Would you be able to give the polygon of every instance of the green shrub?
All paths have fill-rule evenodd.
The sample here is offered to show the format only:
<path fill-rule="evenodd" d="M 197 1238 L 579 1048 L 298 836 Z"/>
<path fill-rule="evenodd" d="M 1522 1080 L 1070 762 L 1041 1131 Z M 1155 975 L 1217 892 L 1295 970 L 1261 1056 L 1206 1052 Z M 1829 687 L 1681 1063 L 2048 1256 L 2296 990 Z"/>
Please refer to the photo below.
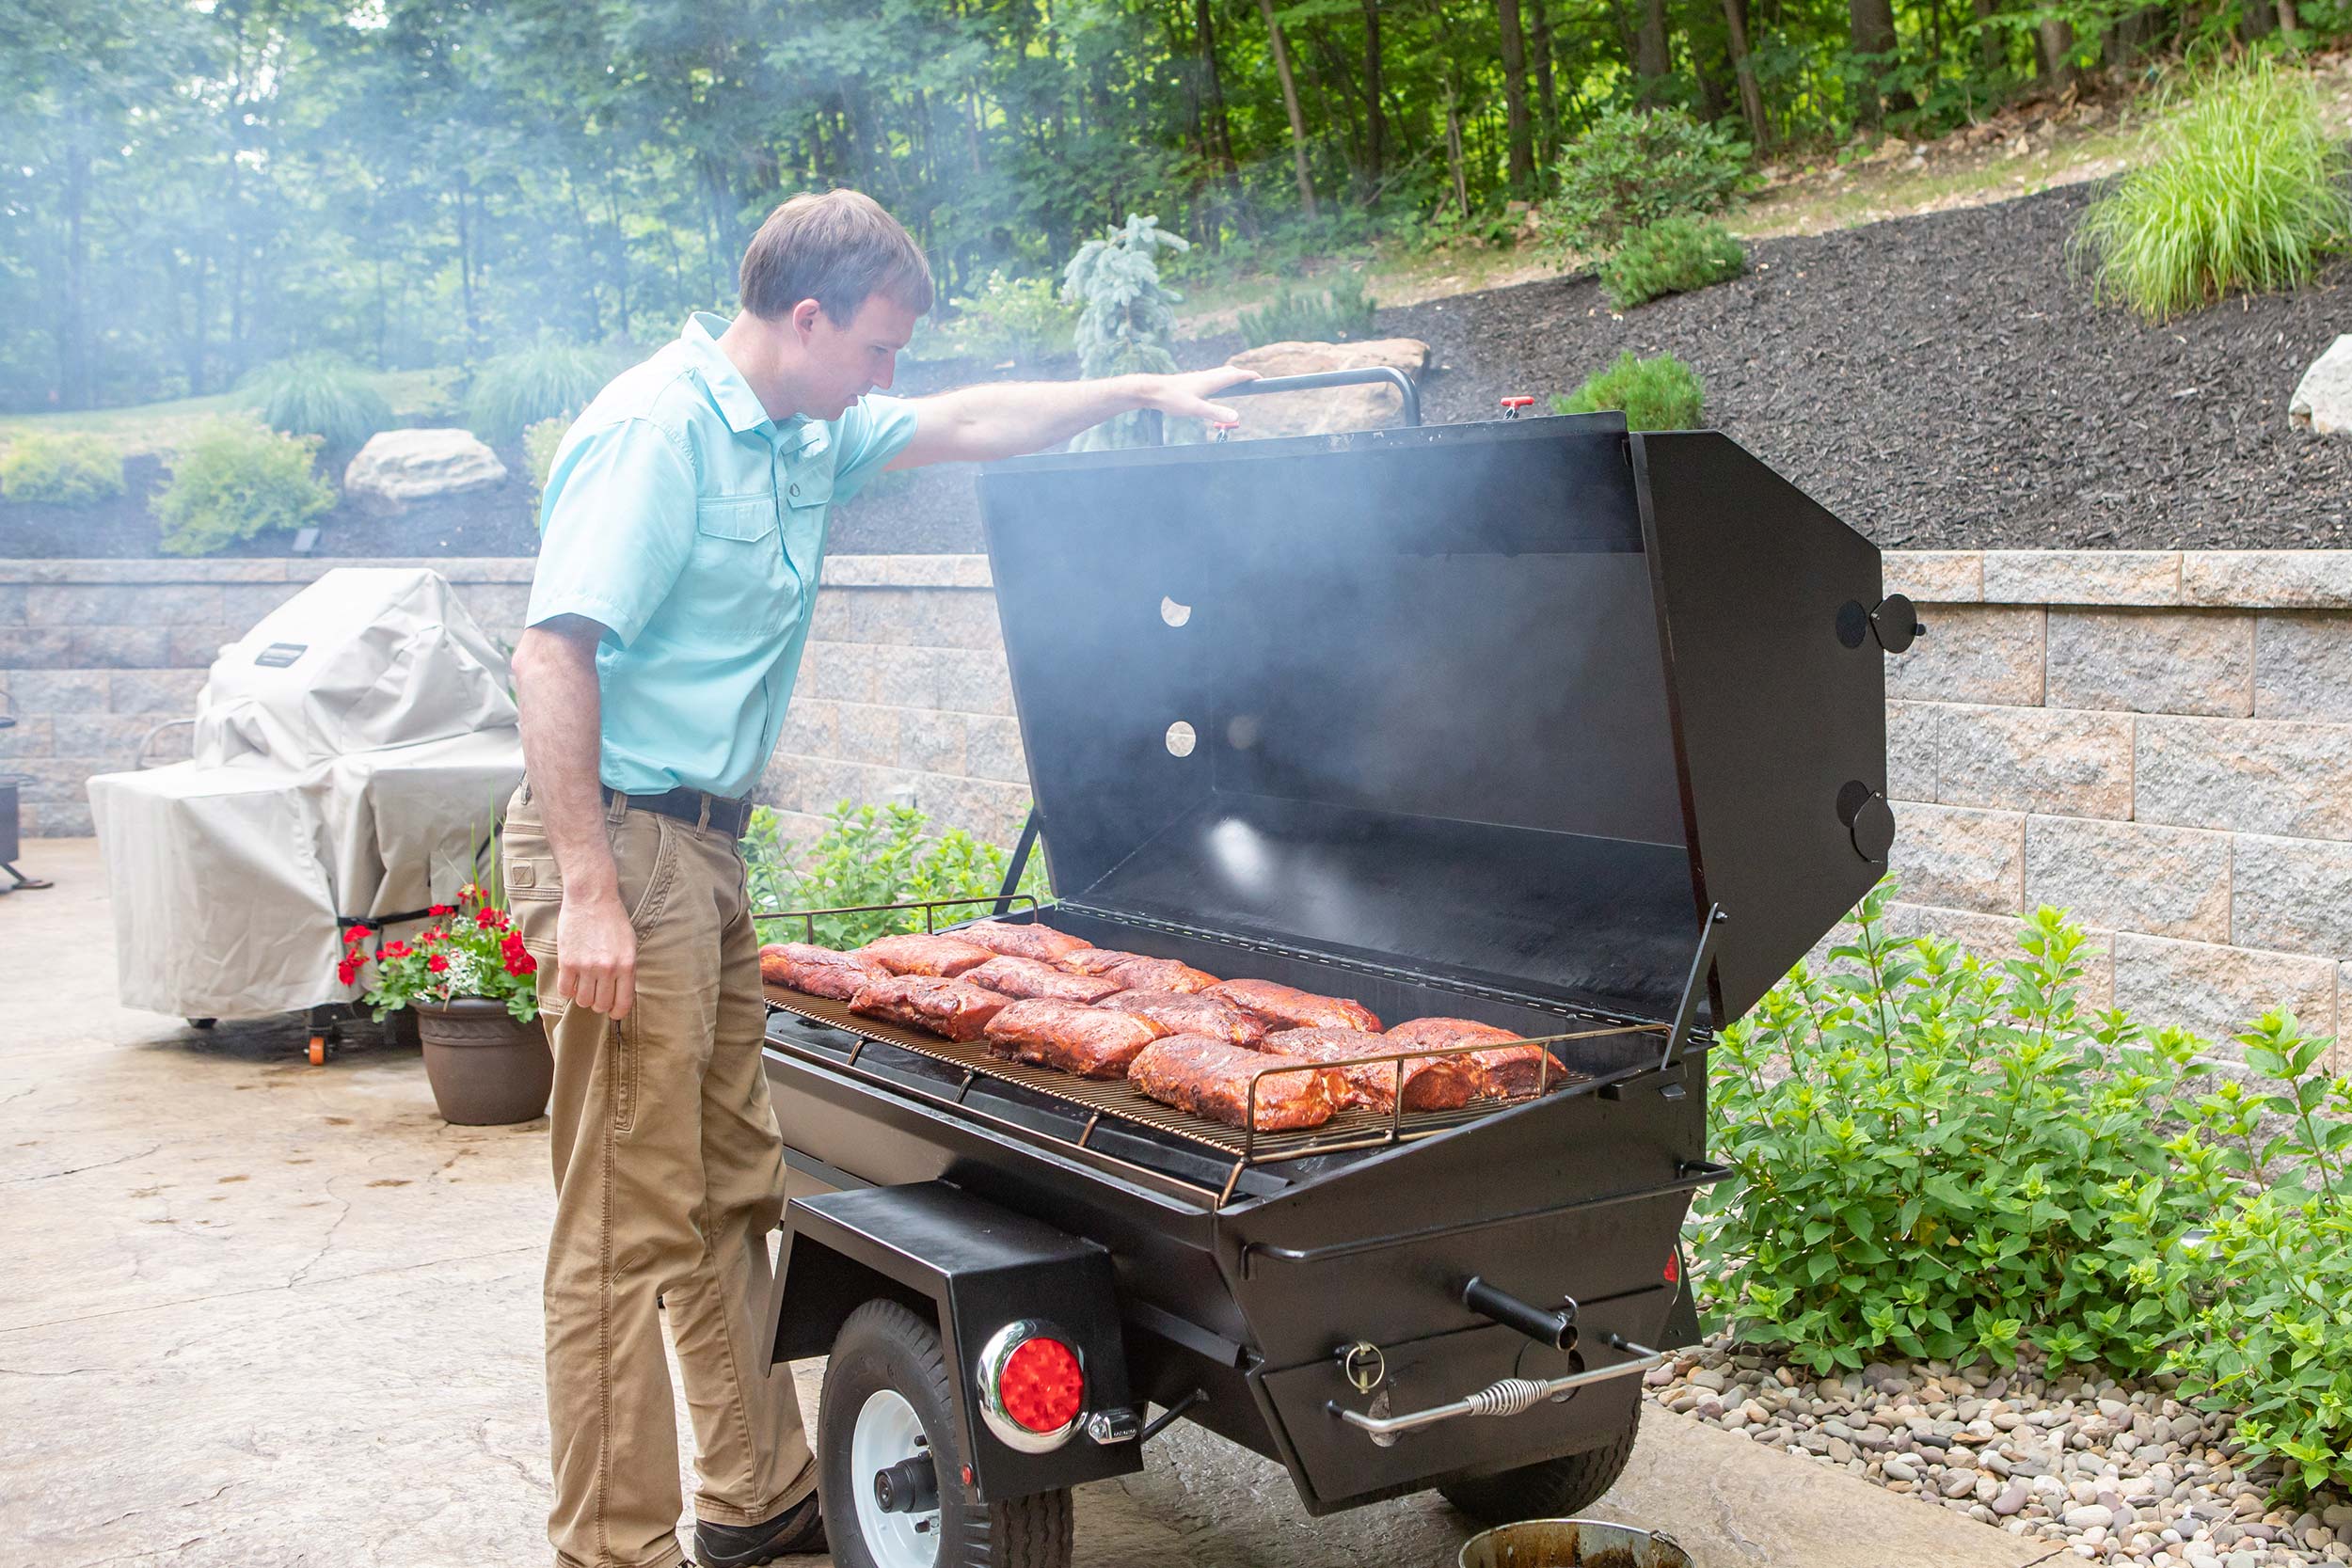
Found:
<path fill-rule="evenodd" d="M 1695 371 L 1671 354 L 1639 359 L 1629 351 L 1623 351 L 1612 365 L 1590 377 L 1571 394 L 1555 394 L 1551 402 L 1554 413 L 1574 414 L 1615 409 L 1624 411 L 1629 430 L 1692 429 L 1698 426 L 1703 411 L 1704 383 Z"/>
<path fill-rule="evenodd" d="M 0 458 L 0 497 L 13 502 L 86 506 L 123 494 L 122 459 L 103 437 L 88 435 L 38 434 L 16 438 Z"/>
<path fill-rule="evenodd" d="M 2279 71 L 2265 55 L 2207 75 L 2153 134 L 2153 161 L 2126 173 L 2087 211 L 2074 238 L 2075 256 L 2095 258 L 2094 296 L 2121 302 L 2144 317 L 2158 321 L 2216 300 L 2232 291 L 2293 288 L 2311 277 L 2326 254 L 2342 246 L 2352 223 L 2352 201 L 2343 186 L 2347 156 L 2323 118 L 2319 94 L 2308 76 Z"/>
<path fill-rule="evenodd" d="M 930 899 L 974 900 L 933 911 L 933 924 L 945 925 L 984 914 L 1002 885 L 1009 856 L 1006 850 L 957 830 L 932 835 L 929 816 L 911 807 L 842 804 L 830 816 L 828 828 L 803 854 L 781 838 L 774 813 L 758 807 L 743 842 L 748 883 L 755 915 Z M 813 938 L 805 922 L 763 921 L 765 941 L 812 941 L 834 947 L 851 947 L 886 934 L 925 929 L 923 911 L 821 916 L 815 921 Z M 1032 856 L 1021 888 L 1041 897 L 1046 893 L 1042 856 Z"/>
<path fill-rule="evenodd" d="M 339 356 L 326 353 L 306 353 L 262 365 L 246 379 L 247 389 L 258 396 L 262 422 L 285 435 L 319 436 L 326 453 L 347 457 L 358 452 L 370 437 L 394 422 L 389 404 L 368 375 Z"/>
<path fill-rule="evenodd" d="M 1701 124 L 1683 111 L 1663 108 L 1645 111 L 1613 109 L 1562 152 L 1556 166 L 1557 194 L 1544 207 L 1547 242 L 1594 254 L 1613 249 L 1626 232 L 1677 215 L 1704 215 L 1723 210 L 1742 186 L 1749 150 L 1727 128 Z"/>
<path fill-rule="evenodd" d="M 468 426 L 492 446 L 505 446 L 518 439 L 528 426 L 550 418 L 576 418 L 616 371 L 608 355 L 551 333 L 543 333 L 533 343 L 487 359 L 475 373 L 467 403 Z"/>
<path fill-rule="evenodd" d="M 2012 1362 L 2026 1342 L 2040 1346 L 2054 1366 L 2095 1359 L 2122 1372 L 2156 1370 L 2177 1326 L 2154 1293 L 2163 1243 L 2194 1211 L 2192 1199 L 2162 1182 L 2168 1157 L 2158 1121 L 2198 1044 L 2177 1030 L 2144 1038 L 2114 1013 L 2090 1019 L 2079 1006 L 2084 935 L 2047 908 L 2021 922 L 2018 958 L 1994 968 L 1940 939 L 1895 940 L 1883 923 L 1894 884 L 1883 881 L 1859 906 L 1855 939 L 1834 949 L 1820 974 L 1801 965 L 1745 1019 L 1728 1027 L 1711 1057 L 1710 1146 L 1739 1172 L 1699 1205 L 1703 1291 L 1741 1340 L 1776 1347 L 1820 1372 L 1887 1356 Z"/>
<path fill-rule="evenodd" d="M 522 449 L 535 494 L 544 494 L 558 450 L 572 422 L 568 418 L 559 416 L 539 420 L 526 427 L 522 434 Z"/>
<path fill-rule="evenodd" d="M 993 361 L 1008 358 L 1030 363 L 1051 355 L 1071 352 L 1076 309 L 1061 297 L 1053 282 L 1045 278 L 1008 278 L 1001 271 L 992 271 L 973 296 L 956 301 L 956 314 L 942 334 L 954 353 Z"/>
<path fill-rule="evenodd" d="M 291 531 L 314 520 L 334 507 L 336 492 L 312 467 L 319 437 L 285 436 L 244 420 L 218 420 L 208 424 L 174 458 L 167 484 L 155 497 L 151 509 L 163 527 L 160 547 L 167 553 L 187 556 L 209 554 L 268 531 Z"/>
<path fill-rule="evenodd" d="M 1265 306 L 1238 312 L 1238 326 L 1245 342 L 1253 348 L 1279 341 L 1331 341 L 1368 337 L 1374 328 L 1376 302 L 1366 293 L 1361 275 L 1352 273 L 1340 276 L 1327 290 L 1317 293 L 1282 288 Z"/>
<path fill-rule="evenodd" d="M 1158 228 L 1155 216 L 1130 214 L 1123 227 L 1081 245 L 1065 269 L 1061 296 L 1079 309 L 1074 338 L 1082 377 L 1089 379 L 1132 373 L 1168 373 L 1178 368 L 1169 347 L 1175 322 L 1172 306 L 1183 297 L 1161 283 L 1157 262 L 1159 251 L 1185 252 L 1190 243 Z M 1081 433 L 1070 443 L 1072 451 L 1094 451 L 1155 443 L 1163 435 L 1161 416 L 1149 410 L 1122 414 Z"/>
<path fill-rule="evenodd" d="M 1622 245 L 1597 268 L 1601 287 L 1613 307 L 1621 311 L 1667 294 L 1692 291 L 1738 277 L 1744 270 L 1745 257 L 1740 242 L 1719 222 L 1677 215 L 1627 232 Z"/>

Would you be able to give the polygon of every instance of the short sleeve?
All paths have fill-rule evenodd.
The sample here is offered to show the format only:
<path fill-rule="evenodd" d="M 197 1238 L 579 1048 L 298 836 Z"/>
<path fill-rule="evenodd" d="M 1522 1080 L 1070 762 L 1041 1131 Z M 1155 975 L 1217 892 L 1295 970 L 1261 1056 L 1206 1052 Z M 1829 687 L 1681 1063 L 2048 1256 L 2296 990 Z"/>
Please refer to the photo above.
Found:
<path fill-rule="evenodd" d="M 638 636 L 677 580 L 691 553 L 695 525 L 696 485 L 686 453 L 661 425 L 644 418 L 631 418 L 579 434 L 558 456 L 542 507 L 542 538 L 526 620 L 532 626 L 565 614 L 588 617 L 610 628 L 614 641 L 625 647 Z"/>
<path fill-rule="evenodd" d="M 916 433 L 916 412 L 912 400 L 870 393 L 850 406 L 836 423 L 835 456 L 833 499 L 836 503 L 848 499 L 906 447 Z"/>

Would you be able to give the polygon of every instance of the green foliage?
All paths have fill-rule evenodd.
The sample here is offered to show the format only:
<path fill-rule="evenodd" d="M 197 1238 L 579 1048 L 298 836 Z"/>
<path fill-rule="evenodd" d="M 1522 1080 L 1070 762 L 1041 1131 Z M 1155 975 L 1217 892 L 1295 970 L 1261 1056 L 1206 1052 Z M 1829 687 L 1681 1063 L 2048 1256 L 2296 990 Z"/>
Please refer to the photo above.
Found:
<path fill-rule="evenodd" d="M 2256 1083 L 2223 1080 L 2186 1109 L 2185 1130 L 2166 1145 L 2178 1173 L 2174 1182 L 2202 1212 L 2201 1225 L 2171 1241 L 2159 1299 L 2163 1311 L 2184 1325 L 2168 1361 L 2188 1395 L 2239 1408 L 2234 1433 L 2253 1462 L 2275 1458 L 2283 1467 L 2288 1491 L 2352 1481 L 2352 1080 L 2327 1072 L 2328 1038 L 2305 1035 L 2292 1015 L 2273 1011 L 2238 1037 Z"/>
<path fill-rule="evenodd" d="M 558 450 L 572 422 L 567 417 L 558 416 L 532 422 L 523 430 L 521 442 L 528 469 L 535 494 L 543 494 L 549 479 Z"/>
<path fill-rule="evenodd" d="M 63 434 L 40 434 L 18 438 L 0 456 L 0 497 L 13 502 L 85 506 L 123 494 L 122 459 L 102 436 Z"/>
<path fill-rule="evenodd" d="M 246 420 L 224 420 L 210 422 L 173 460 L 168 483 L 155 496 L 151 508 L 162 525 L 161 550 L 172 555 L 207 555 L 266 531 L 293 531 L 331 511 L 337 499 L 333 487 L 313 470 L 318 437 L 284 436 Z"/>
<path fill-rule="evenodd" d="M 1700 216 L 1723 211 L 1741 187 L 1750 150 L 1726 126 L 1702 124 L 1677 109 L 1614 109 L 1603 115 L 1561 154 L 1555 172 L 1557 192 L 1545 207 L 1545 232 L 1551 241 L 1593 255 L 1615 248 L 1627 232 L 1675 216 Z"/>
<path fill-rule="evenodd" d="M 1265 306 L 1239 311 L 1238 326 L 1246 343 L 1253 347 L 1279 341 L 1331 341 L 1368 337 L 1373 331 L 1376 303 L 1366 292 L 1360 273 L 1350 273 L 1338 276 L 1327 291 L 1294 291 L 1285 284 Z"/>
<path fill-rule="evenodd" d="M 1554 394 L 1551 404 L 1555 414 L 1576 414 L 1615 409 L 1624 411 L 1629 430 L 1696 429 L 1703 412 L 1704 383 L 1695 371 L 1672 354 L 1641 359 L 1628 350 L 1607 368 L 1592 375 L 1571 394 Z"/>
<path fill-rule="evenodd" d="M 1624 310 L 1663 295 L 1694 290 L 1736 277 L 1745 269 L 1744 252 L 1738 239 L 1720 222 L 1676 215 L 1627 232 L 1619 248 L 1598 266 L 1598 277 L 1603 291 L 1615 309 Z"/>
<path fill-rule="evenodd" d="M 2348 157 L 2322 116 L 2321 100 L 2310 78 L 2282 71 L 2266 55 L 2206 74 L 2152 135 L 2154 160 L 2126 173 L 2086 212 L 2075 239 L 2076 255 L 2095 258 L 2094 292 L 2100 299 L 2122 302 L 2145 318 L 2162 320 L 2218 299 L 2233 290 L 2263 291 L 2296 287 L 2309 278 L 2328 253 L 2342 248 L 2352 225 L 2352 199 L 2344 187 Z"/>
<path fill-rule="evenodd" d="M 2058 1365 L 2094 1359 L 2123 1372 L 2156 1370 L 2178 1326 L 2154 1292 L 2163 1242 L 2192 1212 L 2187 1196 L 2164 1186 L 2166 1153 L 2155 1113 L 2173 1094 L 2197 1043 L 2177 1030 L 2146 1038 L 2113 1013 L 2090 1018 L 2080 1008 L 2084 935 L 2047 908 L 2021 922 L 2018 957 L 1995 968 L 1938 939 L 1896 940 L 1884 926 L 1891 880 L 1862 901 L 1855 939 L 1834 949 L 1820 974 L 1801 965 L 1714 1049 L 1709 1143 L 1739 1173 L 1700 1205 L 1704 1291 L 1743 1340 L 1775 1346 L 1820 1372 L 1882 1356 L 2010 1361 L 2030 1342 Z"/>
<path fill-rule="evenodd" d="M 528 426 L 548 419 L 576 418 L 617 370 L 610 356 L 552 333 L 542 333 L 535 341 L 488 359 L 476 373 L 467 402 L 468 427 L 486 443 L 501 447 L 519 439 Z"/>
<path fill-rule="evenodd" d="M 371 950 L 366 944 L 366 927 L 349 927 L 335 975 L 347 988 L 367 974 L 364 1000 L 379 1023 L 391 1012 L 412 1006 L 441 1006 L 463 998 L 501 1002 L 518 1023 L 538 1017 L 537 960 L 526 951 L 494 879 L 490 888 L 469 882 L 453 905 L 432 905 L 432 922 L 406 939 L 383 942 Z"/>
<path fill-rule="evenodd" d="M 1048 279 L 1041 277 L 1009 277 L 1000 270 L 992 270 L 971 297 L 956 300 L 956 315 L 942 334 L 946 351 L 992 361 L 1009 359 L 1030 363 L 1072 349 L 1075 312 Z"/>
<path fill-rule="evenodd" d="M 757 807 L 742 845 L 755 915 L 926 900 L 967 900 L 932 911 L 932 925 L 945 925 L 986 913 L 1003 885 L 1009 852 L 957 829 L 932 835 L 929 816 L 911 807 L 842 804 L 830 816 L 828 828 L 804 853 L 782 839 L 774 813 Z M 762 923 L 766 941 L 809 940 L 833 947 L 852 947 L 887 934 L 926 929 L 924 911 L 821 915 L 812 924 L 787 920 Z M 1025 869 L 1021 890 L 1043 897 L 1046 892 L 1042 856 L 1033 856 Z"/>
<path fill-rule="evenodd" d="M 1074 334 L 1082 376 L 1089 379 L 1139 372 L 1167 373 L 1178 368 L 1168 346 L 1176 325 L 1172 306 L 1183 297 L 1162 286 L 1155 259 L 1162 248 L 1180 253 L 1189 248 L 1186 240 L 1159 229 L 1156 217 L 1130 214 L 1124 226 L 1081 246 L 1066 267 L 1061 297 L 1080 309 Z M 1073 451 L 1152 444 L 1159 433 L 1159 416 L 1149 410 L 1120 415 L 1082 434 L 1070 444 Z"/>
<path fill-rule="evenodd" d="M 388 402 L 369 376 L 338 356 L 321 351 L 278 359 L 258 369 L 247 378 L 246 388 L 258 398 L 262 422 L 285 435 L 319 436 L 326 452 L 346 458 L 356 453 L 373 435 L 390 426 L 394 419 Z"/>

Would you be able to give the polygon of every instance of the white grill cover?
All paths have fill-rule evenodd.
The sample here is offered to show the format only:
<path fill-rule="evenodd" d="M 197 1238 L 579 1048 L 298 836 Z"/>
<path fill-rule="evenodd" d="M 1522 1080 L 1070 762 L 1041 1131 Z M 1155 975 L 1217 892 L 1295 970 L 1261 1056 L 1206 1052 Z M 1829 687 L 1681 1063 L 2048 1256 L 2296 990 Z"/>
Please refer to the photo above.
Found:
<path fill-rule="evenodd" d="M 507 663 L 437 572 L 411 567 L 331 570 L 220 653 L 199 700 L 191 762 L 89 779 L 88 789 L 116 917 L 119 997 L 124 1006 L 191 1017 L 252 1017 L 356 998 L 359 990 L 336 984 L 342 917 L 380 919 L 448 901 L 478 872 L 477 855 L 523 769 Z"/>

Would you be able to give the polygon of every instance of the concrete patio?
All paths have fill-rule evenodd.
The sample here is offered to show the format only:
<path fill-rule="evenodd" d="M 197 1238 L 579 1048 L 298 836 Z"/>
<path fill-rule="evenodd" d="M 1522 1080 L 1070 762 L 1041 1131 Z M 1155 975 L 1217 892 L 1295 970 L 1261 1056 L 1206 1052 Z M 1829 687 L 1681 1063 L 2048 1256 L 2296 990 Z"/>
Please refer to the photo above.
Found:
<path fill-rule="evenodd" d="M 159 1561 L 192 1567 L 543 1564 L 548 1437 L 540 1392 L 538 1284 L 549 1203 L 544 1121 L 508 1129 L 453 1129 L 437 1117 L 417 1054 L 376 1044 L 372 1030 L 321 1069 L 308 1066 L 294 1018 L 193 1031 L 181 1021 L 117 1008 L 110 922 L 93 840 L 30 842 L 21 863 L 58 886 L 0 899 L 0 1233 L 8 1262 L 0 1285 L 0 1563 L 72 1568 Z M 1674 1533 L 1703 1568 L 2025 1568 L 2064 1549 L 2012 1536 L 1651 1407 L 1628 1477 L 1595 1513 Z M 1142 1476 L 1080 1491 L 1078 1562 L 1102 1568 L 1436 1568 L 1451 1562 L 1469 1524 L 1432 1495 L 1311 1521 L 1279 1468 L 1186 1426 L 1154 1441 Z M 803 1405 L 814 1421 L 819 1366 L 797 1369 Z"/>

